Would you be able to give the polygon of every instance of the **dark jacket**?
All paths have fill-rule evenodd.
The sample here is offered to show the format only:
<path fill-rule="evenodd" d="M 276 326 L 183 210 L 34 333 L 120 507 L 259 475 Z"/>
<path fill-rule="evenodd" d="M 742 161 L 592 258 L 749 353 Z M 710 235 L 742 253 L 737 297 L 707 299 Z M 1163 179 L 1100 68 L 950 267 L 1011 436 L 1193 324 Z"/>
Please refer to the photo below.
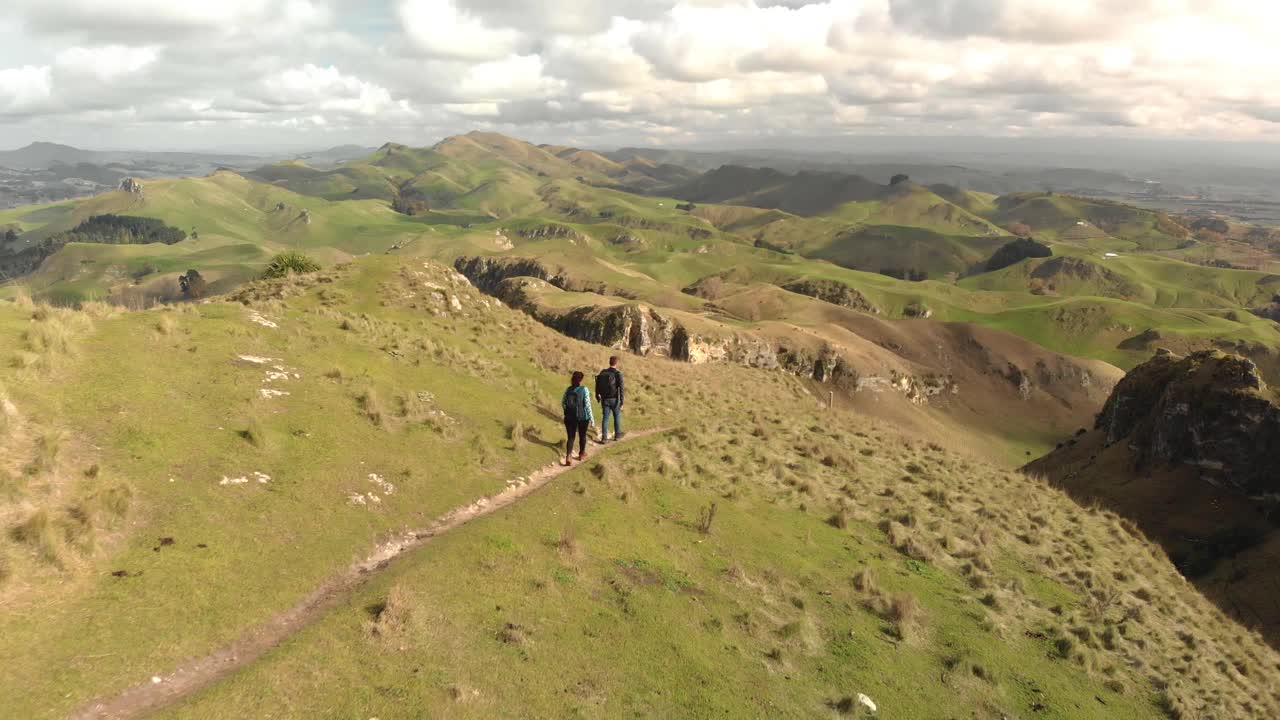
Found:
<path fill-rule="evenodd" d="M 605 394 L 601 392 L 602 388 L 597 375 L 596 383 L 596 397 L 602 401 L 616 398 L 620 407 L 623 403 L 624 395 L 624 391 L 623 374 L 617 369 L 611 367 L 601 371 L 600 375 L 607 373 L 614 375 L 615 381 L 616 394 Z"/>

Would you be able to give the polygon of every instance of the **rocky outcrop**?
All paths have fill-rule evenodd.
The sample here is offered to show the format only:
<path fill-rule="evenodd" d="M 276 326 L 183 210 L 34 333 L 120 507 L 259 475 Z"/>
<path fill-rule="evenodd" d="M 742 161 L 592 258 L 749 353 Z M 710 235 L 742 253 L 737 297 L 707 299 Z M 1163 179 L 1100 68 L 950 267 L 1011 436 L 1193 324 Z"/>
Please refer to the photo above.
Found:
<path fill-rule="evenodd" d="M 1251 360 L 1215 351 L 1201 351 L 1182 358 L 1166 352 L 1131 370 L 1116 387 L 1098 417 L 1096 427 L 1104 433 L 1107 445 L 1125 442 L 1133 452 L 1138 467 L 1189 465 L 1198 468 L 1207 479 L 1254 497 L 1280 495 L 1280 474 L 1274 452 L 1280 445 L 1280 408 Z"/>
<path fill-rule="evenodd" d="M 497 294 L 503 282 L 508 279 L 522 277 L 540 280 L 560 289 L 572 292 L 589 292 L 607 296 L 614 296 L 634 299 L 634 294 L 626 289 L 615 287 L 600 281 L 586 281 L 571 277 L 563 267 L 551 268 L 536 259 L 505 256 L 488 257 L 460 257 L 454 263 L 454 268 L 482 291 L 489 294 Z"/>
<path fill-rule="evenodd" d="M 782 372 L 828 384 L 851 393 L 862 391 L 894 391 L 921 405 L 933 398 L 958 392 L 958 386 L 950 376 L 935 374 L 919 376 L 890 369 L 887 375 L 869 375 L 861 373 L 834 348 L 824 345 L 816 349 L 726 328 L 723 333 L 702 332 L 685 326 L 679 319 L 644 304 L 587 305 L 563 309 L 539 303 L 541 294 L 555 288 L 565 289 L 573 285 L 560 270 L 554 270 L 533 259 L 505 257 L 458 258 L 454 267 L 478 289 L 569 337 L 640 355 L 664 357 L 695 364 L 721 362 Z"/>
<path fill-rule="evenodd" d="M 127 193 L 139 196 L 143 196 L 143 186 L 139 181 L 131 177 L 121 179 L 119 189 Z"/>
<path fill-rule="evenodd" d="M 1276 299 L 1270 304 L 1250 309 L 1250 312 L 1259 317 L 1270 320 L 1274 322 L 1280 323 L 1280 299 Z"/>
<path fill-rule="evenodd" d="M 580 240 L 584 238 L 579 232 L 567 226 L 550 224 L 529 228 L 525 228 L 518 231 L 518 233 L 521 237 L 534 239 L 543 238 L 567 238 L 575 240 Z"/>
<path fill-rule="evenodd" d="M 817 299 L 832 304 L 863 312 L 879 314 L 880 310 L 876 307 L 859 291 L 841 282 L 830 280 L 797 279 L 780 286 L 785 290 Z"/>
<path fill-rule="evenodd" d="M 653 355 L 687 359 L 687 333 L 679 332 L 680 327 L 651 308 L 638 304 L 611 306 L 586 306 L 575 308 L 563 314 L 548 314 L 541 316 L 544 323 L 571 337 L 621 350 L 625 350 L 641 355 Z"/>
<path fill-rule="evenodd" d="M 952 376 L 937 374 L 928 374 L 921 376 L 903 373 L 894 370 L 887 377 L 878 375 L 859 377 L 856 386 L 856 391 L 867 391 L 880 392 L 886 390 L 896 391 L 913 403 L 919 405 L 928 404 L 932 398 L 959 393 L 959 387 Z"/>
<path fill-rule="evenodd" d="M 512 257 L 462 257 L 455 260 L 454 267 L 481 291 L 490 294 L 495 294 L 502 282 L 508 278 L 525 277 L 538 279 L 563 289 L 568 282 L 561 272 L 551 269 L 535 259 Z"/>
<path fill-rule="evenodd" d="M 639 236 L 632 234 L 621 234 L 613 237 L 609 240 L 610 244 L 621 247 L 628 251 L 634 251 L 641 250 L 647 247 L 646 241 Z"/>
<path fill-rule="evenodd" d="M 903 316 L 909 318 L 929 319 L 932 315 L 932 310 L 922 303 L 917 301 L 910 303 L 903 308 Z"/>
<path fill-rule="evenodd" d="M 747 333 L 705 334 L 694 331 L 655 309 L 640 303 L 605 306 L 587 305 L 563 311 L 539 305 L 537 295 L 555 285 L 549 280 L 539 278 L 531 273 L 547 274 L 544 268 L 531 261 L 512 265 L 506 272 L 524 273 L 498 279 L 503 271 L 480 269 L 487 266 L 474 261 L 504 260 L 500 258 L 474 259 L 460 263 L 459 270 L 481 289 L 513 308 L 521 310 L 548 326 L 573 338 L 641 355 L 665 357 L 694 364 L 724 362 L 765 370 L 779 371 L 825 383 L 849 392 L 890 390 L 900 393 L 917 404 L 922 404 L 939 395 L 958 392 L 955 383 L 946 376 L 916 376 L 892 371 L 886 376 L 864 376 L 833 348 L 824 346 L 816 350 L 789 345 Z"/>

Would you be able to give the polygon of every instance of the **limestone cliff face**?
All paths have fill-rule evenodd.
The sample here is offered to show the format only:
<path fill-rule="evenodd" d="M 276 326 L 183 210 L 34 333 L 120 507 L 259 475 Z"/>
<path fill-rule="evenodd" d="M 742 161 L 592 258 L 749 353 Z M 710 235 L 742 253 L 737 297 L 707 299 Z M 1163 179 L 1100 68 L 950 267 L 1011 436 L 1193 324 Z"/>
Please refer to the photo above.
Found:
<path fill-rule="evenodd" d="M 522 237 L 534 239 L 543 238 L 568 238 L 574 240 L 580 240 L 584 239 L 582 235 L 572 228 L 561 225 L 548 224 L 541 226 L 519 230 L 518 234 Z"/>
<path fill-rule="evenodd" d="M 1203 351 L 1182 358 L 1166 352 L 1131 370 L 1116 387 L 1098 417 L 1096 427 L 1105 433 L 1106 444 L 1127 442 L 1139 467 L 1187 465 L 1198 467 L 1205 478 L 1252 496 L 1280 497 L 1280 464 L 1275 454 L 1280 445 L 1280 410 L 1252 360 L 1215 351 Z"/>
<path fill-rule="evenodd" d="M 513 278 L 532 278 L 543 281 L 562 290 L 577 292 L 592 292 L 596 294 L 632 298 L 633 294 L 625 289 L 611 286 L 603 282 L 581 280 L 573 277 L 563 268 L 553 268 L 535 259 L 505 256 L 491 257 L 461 257 L 454 262 L 455 269 L 468 279 L 481 291 L 490 294 L 496 294 L 504 281 Z"/>
<path fill-rule="evenodd" d="M 863 375 L 833 348 L 824 346 L 816 350 L 762 337 L 749 332 L 706 333 L 693 330 L 666 314 L 645 304 L 587 305 L 565 309 L 546 306 L 536 301 L 541 293 L 563 280 L 535 261 L 497 258 L 459 260 L 458 270 L 483 291 L 568 336 L 623 351 L 693 363 L 725 362 L 806 377 L 849 392 L 886 390 L 899 393 L 921 405 L 940 395 L 958 392 L 953 379 L 942 375 L 915 376 L 894 371 L 886 375 Z"/>
<path fill-rule="evenodd" d="M 562 274 L 552 270 L 536 260 L 516 257 L 463 257 L 455 261 L 455 268 L 483 292 L 493 294 L 502 282 L 510 278 L 525 277 L 538 279 L 563 289 L 566 281 Z"/>

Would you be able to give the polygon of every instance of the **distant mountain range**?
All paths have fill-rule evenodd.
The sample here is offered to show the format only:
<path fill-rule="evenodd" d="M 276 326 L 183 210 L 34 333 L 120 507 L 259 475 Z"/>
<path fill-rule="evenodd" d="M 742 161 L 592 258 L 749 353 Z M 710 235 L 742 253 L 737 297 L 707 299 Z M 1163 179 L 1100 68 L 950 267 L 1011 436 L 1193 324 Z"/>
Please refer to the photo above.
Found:
<path fill-rule="evenodd" d="M 879 148 L 869 145 L 855 152 L 778 149 L 758 149 L 702 151 L 685 149 L 625 147 L 601 154 L 620 163 L 638 159 L 707 171 L 726 165 L 774 169 L 787 172 L 820 171 L 860 175 L 884 182 L 899 172 L 924 185 L 946 184 L 968 190 L 999 195 L 1030 190 L 1078 195 L 1122 201 L 1174 212 L 1219 213 L 1254 222 L 1280 223 L 1280 191 L 1276 191 L 1273 169 L 1241 165 L 1242 159 L 1234 156 L 1218 165 L 1206 160 L 1202 151 L 1180 158 L 1177 144 L 1169 144 L 1167 156 L 1137 155 L 1127 161 L 1104 161 L 1096 155 L 1082 154 L 1076 156 L 1030 151 L 1026 153 L 996 152 L 985 153 L 936 150 L 936 137 L 912 149 L 902 141 Z"/>
<path fill-rule="evenodd" d="M 261 156 L 237 154 L 137 151 L 93 151 L 56 143 L 44 142 L 34 142 L 22 148 L 9 151 L 0 151 L 0 166 L 21 170 L 49 169 L 57 165 L 91 164 L 98 165 L 122 165 L 145 170 L 149 168 L 208 166 L 212 169 L 218 166 L 247 167 L 259 164 L 271 158 Z"/>

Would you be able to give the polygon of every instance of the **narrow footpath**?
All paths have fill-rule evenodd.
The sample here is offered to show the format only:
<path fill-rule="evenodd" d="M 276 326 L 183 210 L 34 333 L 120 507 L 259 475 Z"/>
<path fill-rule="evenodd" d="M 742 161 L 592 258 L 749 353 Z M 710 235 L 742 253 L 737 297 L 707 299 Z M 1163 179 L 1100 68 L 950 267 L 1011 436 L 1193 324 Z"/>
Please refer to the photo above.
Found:
<path fill-rule="evenodd" d="M 175 704 L 253 662 L 318 618 L 339 599 L 352 592 L 371 576 L 397 558 L 474 519 L 497 511 L 528 496 L 560 475 L 575 469 L 557 462 L 540 468 L 522 481 L 515 482 L 501 492 L 447 512 L 422 529 L 408 531 L 399 537 L 377 546 L 370 554 L 320 585 L 290 608 L 247 630 L 234 642 L 209 654 L 192 659 L 166 673 L 152 676 L 115 695 L 94 700 L 71 714 L 72 720 L 127 720 L 142 717 Z M 589 463 L 619 445 L 664 432 L 664 428 L 628 433 L 621 440 L 595 449 L 585 462 Z"/>

